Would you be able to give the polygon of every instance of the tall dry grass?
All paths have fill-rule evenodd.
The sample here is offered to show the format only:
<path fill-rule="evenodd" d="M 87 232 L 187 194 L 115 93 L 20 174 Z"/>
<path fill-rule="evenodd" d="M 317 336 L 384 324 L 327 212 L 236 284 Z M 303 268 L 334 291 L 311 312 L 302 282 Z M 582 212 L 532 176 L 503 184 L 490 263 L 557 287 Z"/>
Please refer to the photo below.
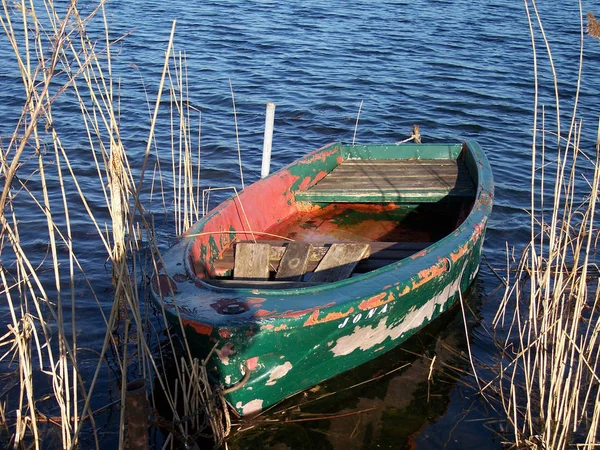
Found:
<path fill-rule="evenodd" d="M 496 387 L 507 422 L 506 444 L 512 447 L 537 449 L 596 448 L 600 445 L 599 425 L 600 421 L 600 295 L 596 249 L 598 236 L 596 208 L 600 181 L 600 127 L 595 148 L 582 144 L 582 126 L 590 126 L 577 119 L 579 89 L 566 128 L 560 120 L 564 117 L 558 92 L 558 78 L 549 42 L 535 0 L 526 0 L 525 4 L 531 32 L 536 88 L 532 146 L 531 191 L 531 232 L 530 241 L 519 262 L 513 278 L 507 277 L 504 296 L 494 320 L 496 334 L 502 337 L 502 358 L 497 368 L 498 377 L 488 385 Z M 555 104 L 552 108 L 540 107 L 538 98 L 540 61 L 547 61 L 554 80 Z M 582 12 L 578 87 L 581 80 L 585 26 Z"/>
<path fill-rule="evenodd" d="M 193 358 L 186 346 L 181 347 L 167 330 L 167 340 L 159 335 L 140 290 L 142 269 L 152 270 L 161 260 L 152 224 L 142 204 L 158 196 L 169 209 L 174 205 L 176 233 L 181 233 L 198 218 L 200 209 L 199 174 L 199 146 L 194 150 L 191 123 L 196 112 L 189 106 L 184 56 L 174 51 L 175 23 L 165 47 L 164 67 L 151 114 L 143 167 L 131 169 L 119 116 L 118 79 L 113 73 L 111 48 L 120 37 L 111 36 L 103 2 L 94 10 L 82 16 L 76 2 L 60 5 L 51 1 L 14 3 L 3 0 L 0 22 L 15 55 L 24 90 L 21 116 L 10 138 L 0 141 L 0 168 L 4 185 L 0 199 L 0 290 L 10 322 L 0 337 L 0 381 L 0 436 L 13 448 L 72 448 L 105 446 L 107 437 L 97 427 L 96 415 L 110 408 L 120 408 L 118 438 L 108 437 L 110 445 L 126 446 L 128 420 L 126 406 L 128 388 L 134 377 L 147 383 L 151 416 L 148 421 L 164 431 L 164 448 L 171 448 L 176 441 L 191 448 L 201 434 L 219 444 L 228 432 L 228 418 L 222 407 L 222 397 L 211 392 L 204 363 Z M 85 212 L 107 257 L 114 294 L 110 303 L 88 275 L 79 248 L 83 248 L 73 232 L 73 209 Z M 88 201 L 89 178 L 84 189 L 77 175 L 82 156 L 62 136 L 71 130 L 61 129 L 55 116 L 63 115 L 61 97 L 68 96 L 79 108 L 77 121 L 87 138 L 86 160 L 93 160 L 97 174 L 96 196 L 105 197 L 108 218 Z M 79 302 L 88 302 L 94 297 L 98 303 L 97 318 L 103 325 L 104 339 L 100 347 L 84 349 L 89 345 L 81 331 L 92 318 L 81 316 Z M 172 143 L 169 156 L 157 151 L 154 138 L 163 94 L 169 97 Z M 48 255 L 44 261 L 27 251 L 31 244 L 20 239 L 28 220 L 36 208 L 45 226 L 36 229 L 38 239 L 47 243 Z M 103 385 L 120 385 L 118 401 L 98 406 L 107 396 L 97 393 L 101 378 Z M 166 372 L 166 358 L 175 358 L 174 375 Z M 171 160 L 171 171 L 160 168 L 160 161 Z M 144 175 L 149 171 L 158 176 L 162 185 Z M 96 36 L 87 30 L 92 22 L 100 32 Z M 111 367 L 112 379 L 106 380 L 106 366 Z M 157 391 L 164 399 L 160 409 Z"/>

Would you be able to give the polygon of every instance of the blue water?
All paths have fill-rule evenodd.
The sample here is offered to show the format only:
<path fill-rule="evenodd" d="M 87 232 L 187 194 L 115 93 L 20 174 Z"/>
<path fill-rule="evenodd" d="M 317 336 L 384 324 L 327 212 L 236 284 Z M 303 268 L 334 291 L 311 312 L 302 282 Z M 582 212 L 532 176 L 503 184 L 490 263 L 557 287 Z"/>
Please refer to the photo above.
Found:
<path fill-rule="evenodd" d="M 120 83 L 120 130 L 134 173 L 139 175 L 171 25 L 176 20 L 174 49 L 186 59 L 189 103 L 202 113 L 192 117 L 195 128 L 201 119 L 202 187 L 240 186 L 235 129 L 230 84 L 234 91 L 239 135 L 246 185 L 259 177 L 266 101 L 277 103 L 272 164 L 273 170 L 330 141 L 352 142 L 358 112 L 361 104 L 356 143 L 389 143 L 407 138 L 414 123 L 419 124 L 424 143 L 475 139 L 482 145 L 492 164 L 496 185 L 495 205 L 485 244 L 486 263 L 482 268 L 478 291 L 483 298 L 479 315 L 488 328 L 499 296 L 493 294 L 499 283 L 488 267 L 504 267 L 506 240 L 520 252 L 528 238 L 530 156 L 534 102 L 533 57 L 524 2 L 493 0 L 339 1 L 172 1 L 168 2 L 116 0 L 105 5 L 112 39 L 128 35 L 113 48 L 113 78 Z M 467 397 L 460 382 L 445 394 L 447 407 L 439 408 L 418 427 L 421 431 L 411 441 L 419 448 L 462 448 L 500 445 L 480 420 L 454 422 L 460 411 L 475 410 L 475 420 L 485 416 L 484 406 Z M 561 3 L 545 0 L 538 4 L 558 71 L 563 133 L 568 125 L 576 90 L 579 51 L 579 8 L 575 0 Z M 90 204 L 103 228 L 109 217 L 74 96 L 68 90 L 55 101 L 54 122 Z M 105 310 L 110 306 L 110 270 L 104 266 L 106 255 L 71 183 L 68 187 L 76 250 Z M 4 151 L 17 123 L 23 102 L 23 90 L 14 54 L 3 34 L 0 38 L 0 144 Z M 600 41 L 586 36 L 582 82 L 577 117 L 583 122 L 582 149 L 592 156 L 597 126 Z M 41 232 L 46 220 L 28 197 L 22 193 L 15 204 L 19 215 L 22 244 L 36 263 L 46 260 L 48 236 Z M 82 292 L 77 301 L 82 347 L 99 348 L 104 332 L 95 301 L 82 280 L 76 280 Z M 547 128 L 555 128 L 552 74 L 540 34 L 535 37 L 539 59 L 540 103 L 549 107 Z M 165 113 L 157 125 L 157 145 L 164 161 L 170 160 L 170 126 Z M 477 328 L 470 337 L 477 356 L 490 362 L 493 352 L 490 338 Z M 173 234 L 171 221 L 155 201 L 152 211 L 156 216 L 162 246 L 168 245 Z M 101 39 L 102 22 L 94 18 L 87 29 L 93 39 Z M 600 2 L 584 1 L 583 10 L 600 13 Z M 353 447 L 351 440 L 333 440 L 327 445 Z M 56 212 L 62 210 L 60 195 L 52 194 Z M 91 12 L 96 3 L 82 2 L 83 13 Z M 40 186 L 35 174 L 27 183 L 32 190 Z M 48 167 L 51 184 L 56 182 L 56 168 Z M 0 321 L 8 323 L 7 311 L 0 306 Z M 33 167 L 35 160 L 27 160 L 23 170 Z M 394 447 L 383 437 L 382 446 Z M 269 437 L 277 443 L 276 430 Z M 46 159 L 54 158 L 50 147 Z M 193 132 L 195 146 L 198 132 Z"/>

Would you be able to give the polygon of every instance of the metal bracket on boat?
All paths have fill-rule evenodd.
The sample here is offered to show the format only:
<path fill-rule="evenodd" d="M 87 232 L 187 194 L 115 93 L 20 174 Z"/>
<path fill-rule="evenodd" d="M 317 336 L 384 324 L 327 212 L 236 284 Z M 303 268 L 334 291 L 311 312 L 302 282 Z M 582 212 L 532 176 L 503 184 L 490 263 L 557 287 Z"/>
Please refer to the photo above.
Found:
<path fill-rule="evenodd" d="M 443 259 L 445 263 L 445 268 L 447 272 L 450 272 L 452 268 L 452 262 L 449 258 L 445 257 Z"/>
<path fill-rule="evenodd" d="M 242 378 L 239 382 L 228 388 L 223 389 L 222 394 L 225 395 L 236 391 L 242 388 L 249 380 L 251 374 L 251 370 L 249 369 L 245 363 L 243 363 L 242 366 L 245 370 L 244 374 Z"/>

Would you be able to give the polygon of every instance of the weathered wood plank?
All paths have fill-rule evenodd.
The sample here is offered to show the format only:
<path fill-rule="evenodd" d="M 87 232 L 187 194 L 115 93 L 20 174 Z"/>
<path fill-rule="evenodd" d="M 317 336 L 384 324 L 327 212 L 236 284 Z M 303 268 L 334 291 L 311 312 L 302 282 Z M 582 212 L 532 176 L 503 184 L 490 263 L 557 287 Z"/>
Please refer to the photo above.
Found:
<path fill-rule="evenodd" d="M 330 180 L 326 183 L 319 184 L 310 190 L 321 191 L 329 189 L 352 190 L 358 189 L 365 190 L 405 190 L 409 191 L 424 190 L 455 189 L 466 189 L 473 188 L 473 184 L 465 182 L 457 182 L 457 180 L 420 180 L 412 181 L 405 179 L 390 180 L 384 179 L 358 180 L 350 179 L 344 180 Z"/>
<path fill-rule="evenodd" d="M 315 191 L 301 191 L 296 193 L 296 201 L 318 202 L 327 203 L 334 202 L 343 203 L 341 202 L 353 203 L 360 202 L 383 203 L 393 202 L 396 203 L 434 203 L 446 198 L 464 201 L 474 198 L 475 193 L 474 189 L 454 189 L 450 190 L 447 189 L 443 190 L 429 190 L 425 192 L 421 190 L 378 190 L 360 192 L 360 191 L 331 190 Z"/>
<path fill-rule="evenodd" d="M 257 281 L 264 280 L 268 280 L 269 276 L 269 270 L 270 252 L 271 246 L 267 244 L 249 243 L 238 243 L 235 248 L 235 258 L 233 275 L 236 280 L 253 280 Z"/>
<path fill-rule="evenodd" d="M 312 250 L 312 246 L 310 243 L 302 242 L 292 242 L 287 245 L 287 248 L 281 259 L 275 278 L 282 281 L 300 281 L 306 272 L 307 266 Z"/>
<path fill-rule="evenodd" d="M 314 282 L 332 282 L 341 280 L 350 277 L 353 271 L 360 260 L 369 256 L 370 245 L 365 243 L 334 243 L 330 248 L 317 267 L 311 277 L 309 281 Z"/>
<path fill-rule="evenodd" d="M 235 280 L 217 280 L 213 279 L 211 280 L 202 280 L 209 284 L 217 287 L 230 288 L 238 288 L 261 289 L 292 289 L 309 287 L 324 284 L 319 282 L 286 281 L 261 281 Z"/>

